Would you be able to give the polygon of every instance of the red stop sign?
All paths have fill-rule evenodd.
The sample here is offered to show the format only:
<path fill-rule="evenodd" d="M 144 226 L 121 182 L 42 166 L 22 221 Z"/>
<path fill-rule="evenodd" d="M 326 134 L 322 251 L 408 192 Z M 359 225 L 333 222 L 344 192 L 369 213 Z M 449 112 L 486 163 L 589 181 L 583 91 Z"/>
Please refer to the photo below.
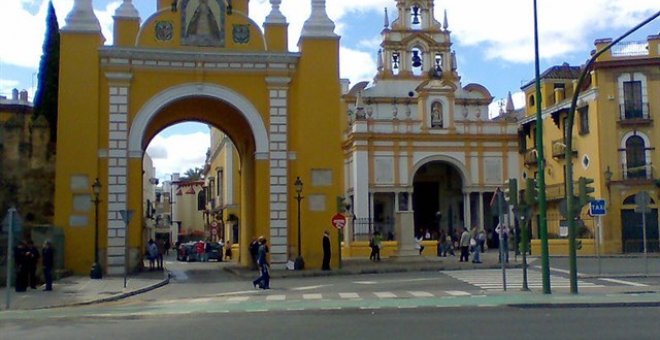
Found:
<path fill-rule="evenodd" d="M 341 229 L 345 227 L 347 221 L 345 216 L 342 214 L 338 213 L 333 216 L 331 221 L 333 226 L 338 229 Z"/>

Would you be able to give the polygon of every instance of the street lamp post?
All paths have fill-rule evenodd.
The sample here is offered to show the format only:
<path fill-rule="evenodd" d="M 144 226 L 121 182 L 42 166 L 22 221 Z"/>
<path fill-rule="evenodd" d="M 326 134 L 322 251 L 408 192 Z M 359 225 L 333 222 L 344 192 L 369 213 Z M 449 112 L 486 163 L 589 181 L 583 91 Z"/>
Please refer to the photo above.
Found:
<path fill-rule="evenodd" d="M 90 275 L 90 279 L 102 279 L 102 269 L 98 257 L 99 248 L 98 245 L 98 237 L 99 233 L 98 228 L 99 227 L 98 216 L 99 214 L 98 209 L 100 201 L 99 196 L 101 191 L 102 185 L 97 177 L 92 185 L 92 188 L 94 196 L 93 202 L 95 206 L 95 237 L 94 244 L 94 262 L 91 268 Z"/>
<path fill-rule="evenodd" d="M 297 228 L 298 232 L 297 237 L 297 243 L 298 255 L 295 260 L 294 265 L 294 270 L 300 270 L 304 269 L 304 262 L 301 251 L 301 210 L 300 206 L 303 195 L 302 197 L 303 183 L 298 176 L 294 184 L 296 193 L 297 207 Z"/>

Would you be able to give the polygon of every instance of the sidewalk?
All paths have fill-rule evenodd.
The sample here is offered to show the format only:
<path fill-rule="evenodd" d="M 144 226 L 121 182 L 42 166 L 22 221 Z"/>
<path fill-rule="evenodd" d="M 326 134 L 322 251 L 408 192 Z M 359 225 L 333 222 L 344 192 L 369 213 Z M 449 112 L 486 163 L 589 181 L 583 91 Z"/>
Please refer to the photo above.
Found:
<path fill-rule="evenodd" d="M 20 310 L 41 309 L 59 307 L 83 305 L 113 301 L 154 289 L 169 283 L 169 277 L 167 271 L 146 271 L 128 276 L 124 289 L 124 276 L 106 276 L 99 280 L 94 280 L 86 276 L 71 276 L 55 281 L 53 285 L 53 291 L 44 291 L 44 284 L 34 289 L 29 289 L 25 292 L 16 293 L 13 287 L 9 291 L 10 297 L 9 310 Z M 0 292 L 0 310 L 7 310 L 6 287 L 1 287 Z"/>
<path fill-rule="evenodd" d="M 384 258 L 377 263 L 365 258 L 356 258 L 342 259 L 342 268 L 333 268 L 329 271 L 323 271 L 319 269 L 306 267 L 305 270 L 299 271 L 287 270 L 284 265 L 271 265 L 271 278 L 309 277 L 343 275 L 369 274 L 426 271 L 461 270 L 470 269 L 494 269 L 501 268 L 498 251 L 494 249 L 481 254 L 481 263 L 459 262 L 459 252 L 456 256 L 438 257 L 433 255 Z M 243 278 L 254 278 L 256 271 L 244 267 L 236 266 L 224 266 L 225 270 Z M 513 252 L 510 252 L 507 268 L 522 268 L 522 256 L 518 256 L 516 262 Z M 528 265 L 535 259 L 528 257 Z"/>

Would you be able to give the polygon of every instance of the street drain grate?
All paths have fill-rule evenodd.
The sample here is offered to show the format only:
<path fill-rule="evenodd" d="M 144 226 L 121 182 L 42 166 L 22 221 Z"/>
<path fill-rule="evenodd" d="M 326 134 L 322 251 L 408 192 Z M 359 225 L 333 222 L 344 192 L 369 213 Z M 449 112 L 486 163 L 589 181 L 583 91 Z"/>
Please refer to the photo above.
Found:
<path fill-rule="evenodd" d="M 119 291 L 103 291 L 98 293 L 100 295 L 112 295 L 122 293 Z"/>

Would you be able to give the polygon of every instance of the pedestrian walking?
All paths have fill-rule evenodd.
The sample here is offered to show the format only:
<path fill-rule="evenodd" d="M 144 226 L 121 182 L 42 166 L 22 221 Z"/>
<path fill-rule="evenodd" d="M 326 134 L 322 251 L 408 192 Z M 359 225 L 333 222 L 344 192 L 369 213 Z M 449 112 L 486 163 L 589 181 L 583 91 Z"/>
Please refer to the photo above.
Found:
<path fill-rule="evenodd" d="M 46 240 L 43 245 L 42 252 L 42 260 L 44 279 L 45 283 L 45 287 L 44 291 L 52 291 L 53 276 L 52 273 L 54 265 L 54 250 L 50 241 Z"/>
<path fill-rule="evenodd" d="M 505 224 L 498 224 L 495 230 L 499 237 L 501 241 L 500 247 L 501 247 L 500 251 L 501 251 L 498 263 L 502 263 L 502 257 L 504 257 L 507 264 L 509 261 L 509 227 Z"/>
<path fill-rule="evenodd" d="M 480 253 L 479 238 L 480 232 L 478 227 L 474 227 L 472 231 L 472 233 L 470 241 L 470 248 L 472 249 L 473 255 L 472 263 L 482 263 L 480 259 Z"/>
<path fill-rule="evenodd" d="M 164 247 L 165 251 L 165 255 L 169 255 L 169 251 L 171 247 L 171 243 L 169 239 L 168 238 L 165 242 Z"/>
<path fill-rule="evenodd" d="M 419 235 L 415 237 L 415 250 L 416 248 L 419 252 L 419 255 L 422 255 L 424 248 L 425 248 L 423 244 L 422 243 L 423 238 L 424 240 L 424 235 L 420 233 Z"/>
<path fill-rule="evenodd" d="M 470 233 L 464 228 L 463 227 L 463 231 L 460 237 L 459 245 L 461 250 L 460 262 L 467 262 L 469 259 Z"/>
<path fill-rule="evenodd" d="M 374 257 L 374 261 L 380 261 L 381 259 L 380 255 L 380 251 L 382 247 L 382 235 L 377 230 L 374 235 L 374 248 L 375 252 Z"/>
<path fill-rule="evenodd" d="M 158 252 L 158 248 L 152 238 L 148 242 L 148 246 L 147 250 L 149 262 L 149 270 L 151 271 L 155 270 L 156 258 L 157 260 Z"/>
<path fill-rule="evenodd" d="M 249 251 L 251 256 L 252 262 L 252 269 L 255 270 L 259 270 L 259 267 L 257 262 L 258 256 L 258 252 L 260 245 L 258 239 L 255 237 L 252 241 L 249 246 Z"/>
<path fill-rule="evenodd" d="M 164 241 L 162 240 L 157 240 L 156 242 L 158 250 L 157 261 L 157 269 L 163 269 L 163 258 L 165 250 Z"/>
<path fill-rule="evenodd" d="M 26 250 L 26 259 L 27 281 L 31 289 L 37 289 L 37 282 L 36 271 L 38 263 L 40 258 L 40 254 L 33 241 L 28 239 Z"/>
<path fill-rule="evenodd" d="M 259 244 L 257 260 L 257 264 L 259 268 L 260 272 L 260 276 L 253 281 L 253 286 L 257 289 L 270 289 L 270 267 L 267 258 L 268 249 L 267 244 L 267 240 L 261 236 L 258 240 Z"/>
<path fill-rule="evenodd" d="M 225 245 L 225 261 L 233 259 L 232 258 L 232 243 L 228 239 Z"/>
<path fill-rule="evenodd" d="M 331 245 L 329 235 L 329 233 L 326 229 L 323 234 L 322 242 L 323 252 L 322 270 L 330 270 L 331 249 Z"/>

